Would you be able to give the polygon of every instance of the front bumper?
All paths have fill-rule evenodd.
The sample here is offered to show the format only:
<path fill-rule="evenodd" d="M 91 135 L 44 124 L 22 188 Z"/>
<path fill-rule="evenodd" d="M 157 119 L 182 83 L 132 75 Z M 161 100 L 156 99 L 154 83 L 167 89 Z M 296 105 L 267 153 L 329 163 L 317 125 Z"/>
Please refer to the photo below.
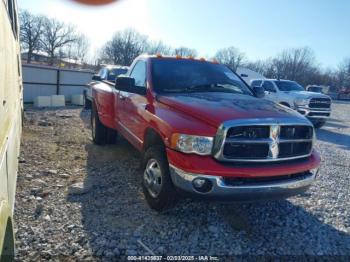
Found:
<path fill-rule="evenodd" d="M 307 106 L 296 106 L 295 110 L 297 111 L 304 116 L 311 119 L 325 119 L 329 118 L 331 113 L 331 109 L 319 108 L 310 108 Z"/>
<path fill-rule="evenodd" d="M 190 173 L 184 171 L 170 164 L 170 172 L 172 180 L 175 186 L 183 191 L 191 194 L 191 195 L 220 200 L 239 201 L 254 201 L 266 199 L 281 198 L 285 198 L 302 193 L 308 189 L 315 179 L 318 173 L 318 169 L 306 172 L 302 176 L 286 179 L 266 182 L 246 183 L 248 184 L 232 185 L 227 183 L 224 177 Z M 205 192 L 202 192 L 196 189 L 194 185 L 194 180 L 200 178 L 204 179 L 211 184 L 210 189 Z"/>

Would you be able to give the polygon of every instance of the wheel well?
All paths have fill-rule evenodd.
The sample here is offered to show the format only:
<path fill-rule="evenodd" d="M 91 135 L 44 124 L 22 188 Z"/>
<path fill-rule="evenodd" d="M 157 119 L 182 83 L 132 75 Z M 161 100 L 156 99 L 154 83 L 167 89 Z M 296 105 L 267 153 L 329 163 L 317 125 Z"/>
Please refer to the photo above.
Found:
<path fill-rule="evenodd" d="M 11 218 L 9 218 L 7 222 L 5 233 L 5 235 L 2 249 L 0 253 L 5 259 L 5 261 L 12 261 L 14 254 L 14 237 L 13 226 Z"/>
<path fill-rule="evenodd" d="M 147 149 L 151 146 L 158 145 L 165 146 L 162 138 L 154 129 L 150 128 L 148 128 L 145 133 L 144 141 L 144 145 L 143 150 L 145 153 Z"/>
<path fill-rule="evenodd" d="M 286 102 L 280 102 L 280 104 L 285 106 L 290 107 L 290 105 Z"/>

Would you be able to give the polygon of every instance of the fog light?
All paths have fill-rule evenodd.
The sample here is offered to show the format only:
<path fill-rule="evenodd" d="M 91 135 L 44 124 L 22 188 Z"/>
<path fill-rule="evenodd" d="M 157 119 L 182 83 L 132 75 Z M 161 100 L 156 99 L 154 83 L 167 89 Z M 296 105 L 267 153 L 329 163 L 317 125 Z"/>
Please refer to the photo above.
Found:
<path fill-rule="evenodd" d="M 212 189 L 212 185 L 213 186 L 211 181 L 205 178 L 195 178 L 192 183 L 195 190 L 202 193 L 206 193 L 210 191 Z"/>

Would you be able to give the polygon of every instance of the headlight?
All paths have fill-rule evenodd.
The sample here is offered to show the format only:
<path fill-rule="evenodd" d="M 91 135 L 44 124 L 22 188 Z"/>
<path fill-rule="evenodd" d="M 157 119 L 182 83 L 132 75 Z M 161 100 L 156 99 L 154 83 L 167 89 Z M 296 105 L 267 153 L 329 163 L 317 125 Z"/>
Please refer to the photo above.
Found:
<path fill-rule="evenodd" d="M 182 134 L 177 134 L 177 133 L 172 135 L 171 140 L 171 146 L 172 148 L 180 151 L 186 153 L 195 153 L 201 155 L 210 155 L 212 150 L 213 142 L 213 137 L 197 136 Z"/>
<path fill-rule="evenodd" d="M 297 98 L 296 100 L 295 98 L 294 104 L 298 106 L 303 106 L 309 104 L 309 99 L 301 98 Z"/>

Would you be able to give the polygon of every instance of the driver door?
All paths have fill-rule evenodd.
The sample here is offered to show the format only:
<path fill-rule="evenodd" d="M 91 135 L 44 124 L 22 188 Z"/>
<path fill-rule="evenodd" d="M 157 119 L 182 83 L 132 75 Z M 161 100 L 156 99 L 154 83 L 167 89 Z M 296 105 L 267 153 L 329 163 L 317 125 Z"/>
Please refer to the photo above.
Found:
<path fill-rule="evenodd" d="M 138 94 L 123 91 L 119 91 L 118 98 L 117 108 L 119 125 L 124 134 L 128 139 L 134 146 L 138 147 L 142 146 L 142 139 L 145 123 L 143 116 L 146 107 L 147 101 L 146 96 Z M 135 79 L 135 86 L 141 88 L 146 88 L 146 61 L 139 60 L 135 65 L 131 71 L 130 76 Z"/>

